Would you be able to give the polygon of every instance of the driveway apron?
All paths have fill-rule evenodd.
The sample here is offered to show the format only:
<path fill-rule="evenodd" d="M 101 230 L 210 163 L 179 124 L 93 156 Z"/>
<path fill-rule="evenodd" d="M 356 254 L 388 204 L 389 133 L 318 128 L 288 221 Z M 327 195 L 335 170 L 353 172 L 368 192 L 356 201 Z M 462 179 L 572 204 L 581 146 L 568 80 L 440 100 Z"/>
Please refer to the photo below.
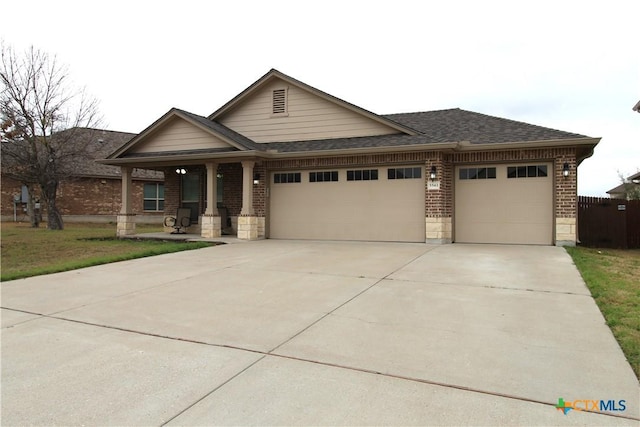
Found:
<path fill-rule="evenodd" d="M 638 425 L 640 393 L 638 382 L 569 256 L 562 248 L 537 246 L 396 244 L 363 242 L 260 241 L 219 246 L 2 283 L 2 425 L 431 425 L 489 424 L 512 425 Z M 562 401 L 605 401 L 607 409 L 561 411 L 555 407 Z"/>

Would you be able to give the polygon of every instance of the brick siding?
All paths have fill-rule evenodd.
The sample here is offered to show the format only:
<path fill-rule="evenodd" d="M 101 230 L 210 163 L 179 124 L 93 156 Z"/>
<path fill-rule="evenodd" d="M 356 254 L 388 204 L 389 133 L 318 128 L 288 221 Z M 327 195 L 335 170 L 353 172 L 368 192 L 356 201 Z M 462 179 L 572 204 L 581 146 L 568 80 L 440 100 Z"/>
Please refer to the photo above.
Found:
<path fill-rule="evenodd" d="M 577 204 L 576 150 L 572 148 L 546 148 L 537 149 L 466 152 L 424 152 L 392 153 L 279 160 L 267 160 L 255 163 L 254 172 L 260 175 L 259 185 L 253 185 L 254 193 L 253 203 L 256 217 L 265 217 L 267 210 L 266 189 L 268 185 L 269 173 L 275 170 L 290 170 L 335 167 L 360 167 L 374 165 L 417 164 L 424 165 L 425 181 L 425 217 L 453 217 L 453 192 L 455 165 L 512 162 L 547 161 L 554 165 L 555 205 L 555 217 L 576 218 Z M 81 179 L 61 185 L 58 203 L 63 214 L 86 215 L 113 215 L 119 213 L 121 198 L 121 181 L 117 179 Z M 239 216 L 242 206 L 242 167 L 240 163 L 220 163 L 217 172 L 223 174 L 223 204 L 228 210 L 228 216 Z M 165 215 L 174 215 L 180 203 L 180 176 L 175 173 L 175 168 L 166 168 L 165 173 Z M 2 215 L 13 215 L 13 194 L 20 192 L 20 186 L 8 179 L 2 179 Z M 142 213 L 144 181 L 134 180 L 132 197 L 135 213 Z M 204 165 L 190 166 L 190 171 L 198 171 L 201 175 L 201 214 L 205 208 L 204 200 L 206 183 Z M 437 177 L 441 187 L 437 190 L 426 190 L 432 165 L 436 167 Z M 562 177 L 562 168 L 565 161 L 570 167 L 570 176 Z"/>
<path fill-rule="evenodd" d="M 122 184 L 119 178 L 79 178 L 61 183 L 58 189 L 56 202 L 62 215 L 118 215 L 121 205 L 121 192 Z M 3 217 L 13 216 L 13 196 L 21 192 L 21 184 L 9 178 L 3 177 L 1 192 L 1 212 Z M 143 212 L 143 198 L 144 184 L 158 181 L 143 181 L 133 180 L 132 185 L 132 194 L 133 212 L 137 214 L 153 214 L 153 212 Z M 19 205 L 18 214 L 24 214 Z M 47 218 L 44 210 L 42 215 Z"/>

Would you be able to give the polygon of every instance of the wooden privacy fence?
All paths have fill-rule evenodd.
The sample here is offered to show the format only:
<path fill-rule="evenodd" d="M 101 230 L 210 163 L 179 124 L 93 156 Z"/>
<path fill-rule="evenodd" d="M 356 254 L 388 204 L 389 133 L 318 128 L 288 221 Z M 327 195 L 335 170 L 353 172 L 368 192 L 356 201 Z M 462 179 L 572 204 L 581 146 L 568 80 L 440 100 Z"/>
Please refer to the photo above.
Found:
<path fill-rule="evenodd" d="M 630 200 L 578 196 L 578 237 L 581 245 L 595 247 L 628 249 L 635 248 L 640 248 L 640 200 Z"/>

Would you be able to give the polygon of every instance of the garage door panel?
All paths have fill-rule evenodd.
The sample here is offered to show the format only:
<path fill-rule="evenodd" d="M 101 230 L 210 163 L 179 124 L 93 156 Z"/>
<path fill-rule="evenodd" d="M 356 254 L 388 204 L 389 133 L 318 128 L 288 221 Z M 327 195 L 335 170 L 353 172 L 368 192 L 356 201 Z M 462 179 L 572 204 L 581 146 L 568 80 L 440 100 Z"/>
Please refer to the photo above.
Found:
<path fill-rule="evenodd" d="M 482 165 L 476 167 L 496 167 L 495 179 L 461 179 L 460 168 L 475 168 L 472 166 L 456 167 L 455 198 L 455 242 L 479 243 L 549 244 L 552 244 L 552 219 L 553 213 L 552 180 L 550 176 L 507 178 L 507 168 L 514 165 Z M 552 164 L 542 163 L 517 164 L 514 166 L 546 165 L 549 172 Z"/>
<path fill-rule="evenodd" d="M 302 172 L 302 183 L 272 184 L 270 192 L 270 238 L 337 240 L 407 241 L 418 242 L 425 242 L 424 179 L 387 180 L 386 168 L 379 168 L 379 179 L 368 181 L 346 181 L 346 169 L 339 169 L 339 182 L 308 182 L 309 171 Z"/>

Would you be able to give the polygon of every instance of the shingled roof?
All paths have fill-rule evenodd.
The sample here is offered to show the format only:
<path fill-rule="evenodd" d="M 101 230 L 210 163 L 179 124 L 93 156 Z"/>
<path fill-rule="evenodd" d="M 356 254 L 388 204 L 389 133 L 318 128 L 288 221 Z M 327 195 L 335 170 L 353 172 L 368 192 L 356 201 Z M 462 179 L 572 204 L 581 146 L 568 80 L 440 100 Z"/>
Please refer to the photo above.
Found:
<path fill-rule="evenodd" d="M 586 138 L 587 136 L 465 110 L 459 108 L 424 112 L 392 114 L 383 117 L 415 130 L 417 135 L 410 135 L 401 133 L 388 135 L 299 141 L 275 142 L 259 144 L 221 124 L 205 117 L 174 108 L 170 111 L 175 111 L 229 139 L 248 150 L 261 152 L 298 153 L 347 149 L 398 147 L 442 143 L 468 142 L 472 144 L 492 144 Z M 230 147 L 222 149 L 170 151 L 147 153 L 123 154 L 121 158 L 167 157 L 180 155 L 234 152 L 239 149 Z M 127 134 L 129 139 L 135 135 Z"/>
<path fill-rule="evenodd" d="M 423 112 L 385 115 L 385 117 L 415 129 L 431 137 L 438 142 L 448 142 L 467 141 L 474 144 L 536 141 L 581 138 L 586 138 L 586 136 L 516 121 L 455 108 L 451 109 Z"/>
<path fill-rule="evenodd" d="M 582 138 L 588 138 L 583 135 L 558 130 L 455 108 L 453 109 L 424 112 L 384 115 L 384 117 L 416 130 L 418 135 L 399 134 L 363 137 L 330 139 L 306 141 L 280 142 L 265 144 L 270 149 L 280 152 L 300 152 L 359 148 L 392 147 L 464 141 L 474 144 L 521 142 Z"/>
<path fill-rule="evenodd" d="M 112 152 L 133 138 L 136 134 L 131 133 L 89 128 L 73 128 L 76 137 L 80 140 L 87 140 L 87 148 L 90 154 L 91 160 L 77 164 L 74 169 L 74 175 L 78 177 L 101 177 L 108 178 L 115 177 L 119 178 L 121 175 L 120 167 L 101 164 L 94 161 L 98 159 L 104 159 Z M 157 171 L 137 168 L 133 170 L 132 177 L 140 179 L 163 179 L 163 173 Z"/>

